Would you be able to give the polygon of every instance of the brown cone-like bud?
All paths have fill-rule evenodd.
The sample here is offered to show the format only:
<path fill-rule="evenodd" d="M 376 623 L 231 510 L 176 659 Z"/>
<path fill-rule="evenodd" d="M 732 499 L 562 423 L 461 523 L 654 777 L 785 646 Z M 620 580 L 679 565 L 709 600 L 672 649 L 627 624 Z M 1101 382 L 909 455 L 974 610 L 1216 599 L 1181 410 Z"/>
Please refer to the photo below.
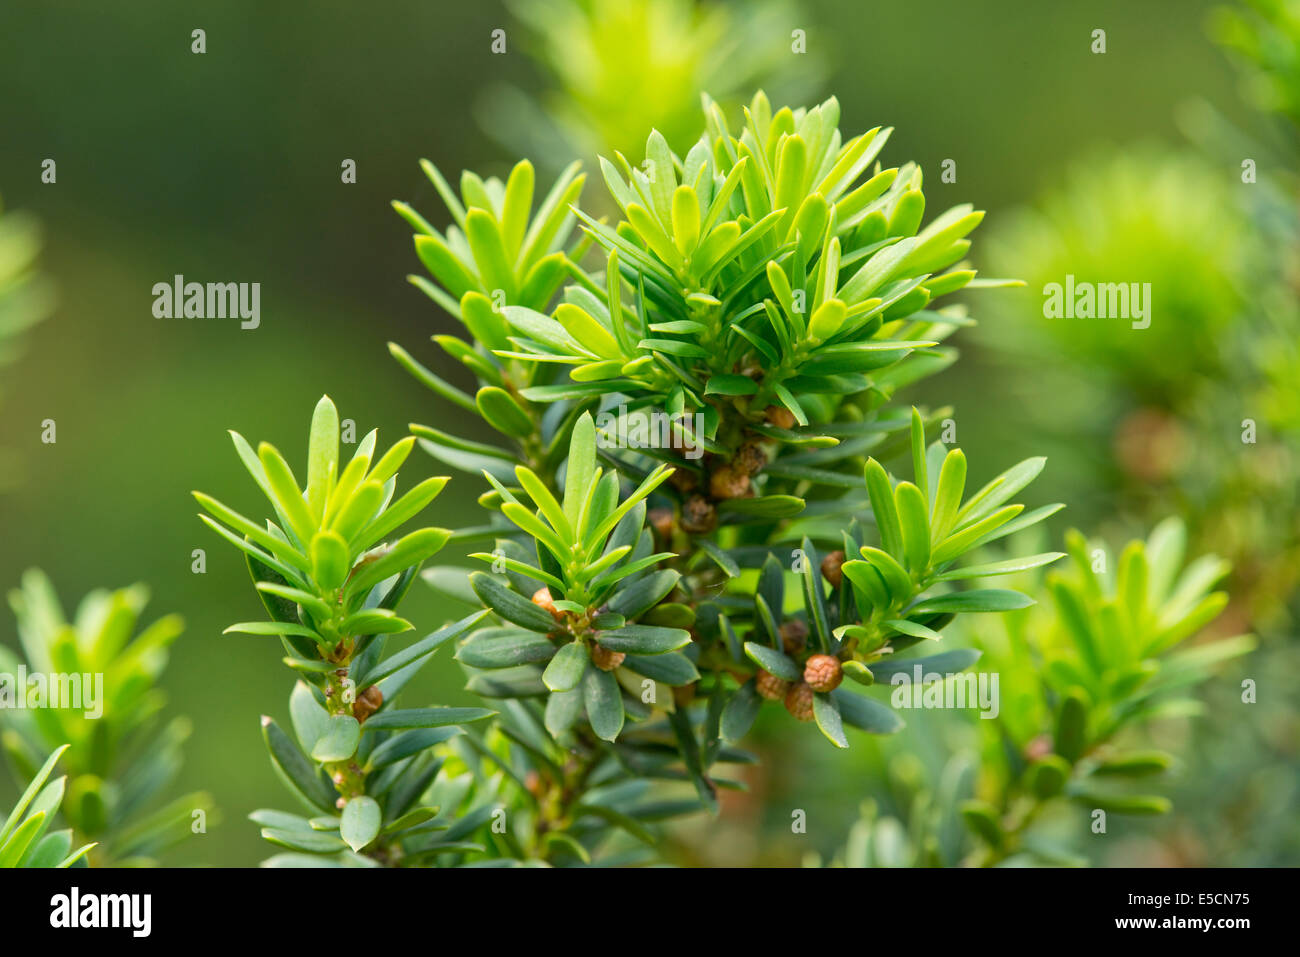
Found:
<path fill-rule="evenodd" d="M 700 534 L 712 531 L 716 524 L 716 511 L 713 505 L 704 497 L 700 495 L 693 495 L 685 503 L 682 510 L 681 525 L 685 531 L 695 534 Z"/>
<path fill-rule="evenodd" d="M 842 549 L 831 552 L 824 557 L 821 563 L 821 571 L 823 576 L 833 588 L 839 588 L 843 578 L 841 569 L 846 557 Z"/>
<path fill-rule="evenodd" d="M 800 721 L 812 721 L 814 717 L 814 691 L 806 682 L 799 682 L 792 687 L 785 697 L 784 703 L 788 712 Z"/>
<path fill-rule="evenodd" d="M 655 534 L 663 541 L 670 541 L 673 532 L 674 518 L 673 510 L 669 508 L 654 508 L 648 514 L 648 521 Z"/>
<path fill-rule="evenodd" d="M 734 466 L 727 465 L 720 468 L 713 472 L 710 479 L 710 492 L 713 498 L 719 500 L 726 500 L 746 497 L 750 492 L 750 480 L 747 474 Z"/>
<path fill-rule="evenodd" d="M 755 686 L 759 695 L 768 700 L 783 700 L 790 689 L 790 682 L 779 678 L 763 670 L 759 670 L 755 679 Z"/>
<path fill-rule="evenodd" d="M 623 663 L 626 657 L 625 653 L 610 650 L 596 643 L 591 646 L 591 660 L 596 667 L 607 672 L 612 671 Z"/>
<path fill-rule="evenodd" d="M 383 704 L 383 695 L 378 687 L 371 685 L 358 694 L 352 705 L 352 713 L 357 722 L 364 723 L 367 718 L 378 710 Z"/>
<path fill-rule="evenodd" d="M 675 488 L 684 493 L 690 492 L 696 489 L 699 483 L 697 475 L 691 470 L 686 468 L 676 468 L 669 478 L 668 482 Z"/>
<path fill-rule="evenodd" d="M 536 591 L 531 598 L 532 602 L 550 613 L 553 618 L 558 622 L 563 621 L 564 617 L 563 612 L 556 607 L 548 588 L 544 586 Z"/>
<path fill-rule="evenodd" d="M 736 454 L 733 460 L 733 465 L 748 475 L 752 476 L 758 473 L 767 463 L 767 456 L 758 442 L 750 440 L 743 444 Z"/>
<path fill-rule="evenodd" d="M 769 424 L 773 425 L 779 428 L 790 429 L 797 423 L 794 414 L 787 409 L 781 406 L 769 406 L 765 411 L 765 417 Z"/>
<path fill-rule="evenodd" d="M 789 619 L 780 625 L 779 631 L 785 652 L 790 655 L 797 655 L 805 648 L 808 631 L 807 625 L 799 619 Z"/>
<path fill-rule="evenodd" d="M 826 693 L 832 691 L 839 686 L 843 678 L 842 668 L 838 659 L 833 656 L 825 654 L 818 654 L 810 657 L 805 664 L 804 680 L 814 691 Z"/>

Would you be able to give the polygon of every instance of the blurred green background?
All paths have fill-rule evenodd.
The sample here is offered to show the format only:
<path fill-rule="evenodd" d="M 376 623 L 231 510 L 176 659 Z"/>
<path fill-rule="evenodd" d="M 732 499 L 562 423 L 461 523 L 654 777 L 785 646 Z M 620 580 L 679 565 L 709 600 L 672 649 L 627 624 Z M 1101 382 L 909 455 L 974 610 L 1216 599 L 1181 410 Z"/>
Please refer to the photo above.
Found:
<path fill-rule="evenodd" d="M 284 803 L 259 739 L 258 714 L 282 715 L 291 682 L 270 642 L 219 635 L 226 623 L 260 616 L 242 563 L 197 521 L 190 489 L 209 489 L 243 512 L 257 496 L 224 436 L 227 428 L 273 442 L 298 463 L 314 399 L 327 391 L 361 434 L 375 426 L 392 442 L 413 420 L 471 435 L 478 424 L 439 420 L 458 413 L 435 401 L 391 361 L 384 342 L 398 340 L 428 364 L 439 360 L 426 337 L 454 324 L 403 279 L 417 267 L 408 230 L 388 204 L 402 198 L 440 224 L 440 204 L 416 162 L 426 156 L 445 170 L 503 174 L 517 158 L 502 144 L 529 140 L 518 112 L 499 107 L 501 89 L 543 90 L 550 81 L 535 60 L 541 41 L 498 3 L 403 2 L 364 7 L 338 2 L 295 5 L 139 2 L 125 9 L 70 2 L 4 4 L 0 11 L 0 190 L 6 209 L 33 212 L 45 227 L 41 269 L 58 285 L 58 310 L 27 337 L 23 359 L 0 373 L 0 446 L 18 453 L 23 473 L 0 501 L 0 584 L 8 591 L 30 565 L 44 568 L 68 605 L 93 586 L 149 582 L 155 615 L 178 611 L 188 622 L 166 677 L 171 712 L 189 714 L 196 725 L 180 789 L 210 790 L 224 821 L 171 855 L 175 864 L 254 864 L 265 851 L 247 812 Z M 1182 143 L 1175 117 L 1188 98 L 1203 99 L 1249 136 L 1269 136 L 1265 118 L 1242 101 L 1230 62 L 1205 34 L 1207 3 L 1190 0 L 1072 4 L 938 0 L 866 5 L 855 0 L 808 0 L 783 6 L 771 44 L 788 52 L 790 30 L 806 30 L 808 52 L 767 66 L 776 102 L 787 89 L 842 101 L 844 130 L 895 125 L 883 162 L 919 161 L 933 212 L 965 200 L 989 210 L 986 231 L 1012 210 L 1065 183 L 1065 168 L 1103 150 L 1135 142 Z M 794 780 L 818 812 L 811 843 L 826 855 L 840 845 L 871 782 L 875 747 L 858 737 L 849 755 L 800 746 L 784 727 L 759 737 L 771 759 L 752 799 L 738 800 L 696 852 L 705 863 L 796 863 L 809 844 L 790 842 L 785 795 Z M 1051 415 L 1053 395 L 1032 409 L 992 344 L 977 334 L 957 337 L 963 359 L 913 399 L 956 406 L 960 442 L 990 474 L 1041 449 L 1043 414 Z M 243 332 L 234 320 L 157 319 L 152 314 L 152 286 L 180 272 L 190 281 L 261 282 L 261 328 Z M 1067 458 L 1050 462 L 1036 495 L 1071 503 L 1061 521 L 1092 530 L 1117 512 L 1115 496 Z M 467 701 L 458 671 L 445 655 L 424 676 L 420 692 L 446 704 Z M 986 328 L 1041 299 L 1033 287 L 986 295 L 976 316 Z M 439 501 L 447 525 L 476 522 L 478 484 L 461 477 Z M 417 588 L 407 615 L 428 631 L 454 614 Z M 1073 443 L 1077 459 L 1106 458 L 1110 449 Z M 412 479 L 443 472 L 431 459 L 416 457 Z M 491 54 L 491 30 L 507 30 L 507 54 Z M 57 444 L 40 443 L 41 420 L 57 421 Z M 956 159 L 957 183 L 940 183 L 939 163 Z M 57 184 L 41 184 L 41 162 L 57 161 Z M 195 547 L 207 551 L 207 574 L 190 572 Z M 357 183 L 339 181 L 343 159 L 357 162 Z M 195 28 L 206 30 L 207 53 L 189 52 Z M 1089 51 L 1097 28 L 1107 30 L 1107 53 Z M 983 231 L 975 236 L 974 262 L 987 268 Z M 12 618 L 0 614 L 0 640 L 13 645 Z M 941 749 L 942 741 L 914 733 L 917 748 Z M 542 176 L 557 170 L 553 156 L 541 155 Z M 12 797 L 8 779 L 0 783 L 0 807 Z M 757 55 L 742 44 L 729 57 Z"/>

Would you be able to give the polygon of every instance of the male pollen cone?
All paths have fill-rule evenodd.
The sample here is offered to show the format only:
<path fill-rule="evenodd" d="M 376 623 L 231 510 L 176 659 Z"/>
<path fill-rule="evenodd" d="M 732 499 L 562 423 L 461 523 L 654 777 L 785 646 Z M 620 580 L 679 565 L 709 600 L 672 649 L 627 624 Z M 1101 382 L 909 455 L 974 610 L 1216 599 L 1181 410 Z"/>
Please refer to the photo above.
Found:
<path fill-rule="evenodd" d="M 839 661 L 836 657 L 825 654 L 817 654 L 810 657 L 805 664 L 804 677 L 805 682 L 815 691 L 826 693 L 832 691 L 839 686 L 843 678 L 843 672 Z"/>
<path fill-rule="evenodd" d="M 842 567 L 846 557 L 842 550 L 836 550 L 826 554 L 821 563 L 821 571 L 825 579 L 833 588 L 837 588 L 841 585 L 843 578 Z"/>
<path fill-rule="evenodd" d="M 812 721 L 814 716 L 814 692 L 812 687 L 805 682 L 800 682 L 792 687 L 785 697 L 784 703 L 788 712 L 800 721 Z"/>
<path fill-rule="evenodd" d="M 623 663 L 626 657 L 625 653 L 610 650 L 596 643 L 591 646 L 591 660 L 596 667 L 607 672 L 612 671 Z"/>
<path fill-rule="evenodd" d="M 796 423 L 795 415 L 787 409 L 781 406 L 769 406 L 765 411 L 765 417 L 768 423 L 779 428 L 789 429 L 793 428 Z"/>
<path fill-rule="evenodd" d="M 767 457 L 758 443 L 752 440 L 744 443 L 737 452 L 733 460 L 733 465 L 750 476 L 756 475 L 767 463 Z"/>
<path fill-rule="evenodd" d="M 542 586 L 532 596 L 532 602 L 548 612 L 558 622 L 563 620 L 563 612 L 558 609 L 555 605 L 549 590 L 546 586 Z"/>
<path fill-rule="evenodd" d="M 789 655 L 795 655 L 803 651 L 808 633 L 807 625 L 799 619 L 788 619 L 780 625 L 779 631 L 784 651 Z"/>
<path fill-rule="evenodd" d="M 710 479 L 710 492 L 713 498 L 720 500 L 727 500 L 745 497 L 750 493 L 750 479 L 748 474 L 733 465 L 726 465 L 714 471 Z"/>
<path fill-rule="evenodd" d="M 791 683 L 763 670 L 759 670 L 756 676 L 755 684 L 758 694 L 766 700 L 783 700 L 788 692 Z"/>
<path fill-rule="evenodd" d="M 688 498 L 682 509 L 681 526 L 684 531 L 693 534 L 702 534 L 710 531 L 716 526 L 716 509 L 704 496 L 696 494 Z"/>
<path fill-rule="evenodd" d="M 383 695 L 378 686 L 372 685 L 360 692 L 354 701 L 352 707 L 353 716 L 358 722 L 363 723 L 382 706 L 384 700 Z"/>

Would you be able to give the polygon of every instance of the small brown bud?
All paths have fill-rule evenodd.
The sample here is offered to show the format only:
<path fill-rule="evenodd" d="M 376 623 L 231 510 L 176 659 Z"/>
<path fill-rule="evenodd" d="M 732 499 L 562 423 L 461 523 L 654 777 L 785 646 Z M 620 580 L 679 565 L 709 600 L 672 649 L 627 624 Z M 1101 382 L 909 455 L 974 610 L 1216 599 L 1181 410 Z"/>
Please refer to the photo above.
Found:
<path fill-rule="evenodd" d="M 780 625 L 779 631 L 785 652 L 790 655 L 796 655 L 805 649 L 808 627 L 804 622 L 798 619 L 789 619 Z"/>
<path fill-rule="evenodd" d="M 781 406 L 769 406 L 765 411 L 765 417 L 768 423 L 779 428 L 788 429 L 793 428 L 796 423 L 795 415 L 787 409 Z"/>
<path fill-rule="evenodd" d="M 788 712 L 800 721 L 813 721 L 814 693 L 812 688 L 805 682 L 799 682 L 793 686 L 785 696 L 784 704 Z"/>
<path fill-rule="evenodd" d="M 610 650 L 605 648 L 598 643 L 594 643 L 591 647 L 591 660 L 596 667 L 607 672 L 612 671 L 621 665 L 626 657 L 625 653 Z"/>
<path fill-rule="evenodd" d="M 726 500 L 744 497 L 750 493 L 750 480 L 748 475 L 734 466 L 723 466 L 712 473 L 710 480 L 710 492 L 713 498 L 719 500 Z"/>
<path fill-rule="evenodd" d="M 698 477 L 692 470 L 685 468 L 676 468 L 668 480 L 671 485 L 681 492 L 686 493 L 695 490 L 698 486 Z"/>
<path fill-rule="evenodd" d="M 823 576 L 833 588 L 839 588 L 843 578 L 842 569 L 846 556 L 842 550 L 836 550 L 826 554 L 821 563 L 821 571 Z"/>
<path fill-rule="evenodd" d="M 755 679 L 755 686 L 759 695 L 768 700 L 783 700 L 790 689 L 790 682 L 779 678 L 763 670 L 759 670 Z"/>
<path fill-rule="evenodd" d="M 550 613 L 553 618 L 558 622 L 562 622 L 564 618 L 563 612 L 556 607 L 548 588 L 542 585 L 532 596 L 532 602 Z"/>
<path fill-rule="evenodd" d="M 840 662 L 836 657 L 825 654 L 818 654 L 810 657 L 805 664 L 804 677 L 805 682 L 815 691 L 827 693 L 836 689 L 842 681 L 843 674 Z"/>
<path fill-rule="evenodd" d="M 743 444 L 734 457 L 732 465 L 746 474 L 752 476 L 760 472 L 767 463 L 767 456 L 758 442 L 750 440 Z"/>
<path fill-rule="evenodd" d="M 384 700 L 382 692 L 377 686 L 371 685 L 358 694 L 352 706 L 352 712 L 357 721 L 363 723 L 382 706 Z"/>
<path fill-rule="evenodd" d="M 674 511 L 669 508 L 654 508 L 648 514 L 648 521 L 655 534 L 663 541 L 670 540 L 673 532 L 674 522 Z"/>
<path fill-rule="evenodd" d="M 681 526 L 685 531 L 695 534 L 707 533 L 715 527 L 716 521 L 716 509 L 703 495 L 691 495 L 682 508 Z"/>
<path fill-rule="evenodd" d="M 675 705 L 679 707 L 685 707 L 691 704 L 695 697 L 696 688 L 694 683 L 689 685 L 675 686 L 672 689 Z"/>

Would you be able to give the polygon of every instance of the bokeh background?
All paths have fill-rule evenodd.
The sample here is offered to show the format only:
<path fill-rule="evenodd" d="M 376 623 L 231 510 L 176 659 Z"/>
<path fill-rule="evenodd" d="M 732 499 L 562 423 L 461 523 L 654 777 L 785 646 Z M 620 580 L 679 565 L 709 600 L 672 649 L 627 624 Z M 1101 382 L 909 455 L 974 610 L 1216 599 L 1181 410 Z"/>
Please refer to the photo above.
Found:
<path fill-rule="evenodd" d="M 390 2 L 379 5 L 136 2 L 129 7 L 18 0 L 0 8 L 0 198 L 42 223 L 41 271 L 57 288 L 56 310 L 26 335 L 21 359 L 0 371 L 0 445 L 14 460 L 0 502 L 0 588 L 15 587 L 25 567 L 43 567 L 69 607 L 91 587 L 149 582 L 155 615 L 179 611 L 188 623 L 165 679 L 170 713 L 189 714 L 196 726 L 177 791 L 202 787 L 214 796 L 223 820 L 169 855 L 171 864 L 250 865 L 266 854 L 247 812 L 283 801 L 260 741 L 258 714 L 282 715 L 291 681 L 269 641 L 220 635 L 226 624 L 260 615 L 242 563 L 198 522 L 190 489 L 212 490 L 244 512 L 256 501 L 224 430 L 271 441 L 300 461 L 312 404 L 325 391 L 357 426 L 396 440 L 412 420 L 474 434 L 392 362 L 384 343 L 395 339 L 454 382 L 427 338 L 454 324 L 403 278 L 417 269 L 408 229 L 388 205 L 400 198 L 441 224 L 441 207 L 417 160 L 501 175 L 526 151 L 547 177 L 576 153 L 592 170 L 597 149 L 640 150 L 625 138 L 649 117 L 687 140 L 698 86 L 737 99 L 762 82 L 776 103 L 838 95 L 846 130 L 895 125 L 883 161 L 921 163 L 933 212 L 968 200 L 989 211 L 971 256 L 979 268 L 1030 279 L 1029 288 L 982 295 L 978 330 L 958 337 L 963 359 L 909 400 L 955 407 L 959 441 L 990 474 L 1031 453 L 1051 456 L 1035 496 L 1070 503 L 1054 528 L 1133 536 L 1163 514 L 1184 513 L 1205 545 L 1238 559 L 1233 622 L 1260 632 L 1263 658 L 1243 663 L 1272 710 L 1249 730 L 1182 726 L 1169 732 L 1190 757 L 1178 783 L 1174 817 L 1122 830 L 1095 862 L 1254 864 L 1300 863 L 1295 695 L 1295 492 L 1296 366 L 1259 370 L 1228 339 L 1261 298 L 1272 303 L 1260 329 L 1295 344 L 1294 291 L 1252 266 L 1288 238 L 1286 219 L 1258 229 L 1239 177 L 1240 156 L 1258 155 L 1263 190 L 1286 191 L 1296 145 L 1244 87 L 1230 56 L 1210 37 L 1211 3 L 1189 0 L 1087 3 L 807 0 L 730 7 L 660 2 L 646 23 L 669 32 L 656 51 L 665 81 L 648 93 L 633 54 L 594 87 L 574 67 L 578 42 L 555 3 Z M 767 764 L 719 823 L 686 827 L 674 854 L 684 863 L 789 863 L 837 853 L 867 798 L 905 820 L 909 795 L 946 755 L 945 728 L 924 720 L 887 746 L 857 738 L 849 754 L 802 745 L 787 726 L 758 729 Z M 1040 278 L 1084 256 L 1143 257 L 1130 279 L 1156 279 L 1155 300 L 1220 268 L 1223 228 L 1257 246 L 1222 284 L 1180 306 L 1207 331 L 1194 345 L 1163 341 L 1136 365 L 1042 328 Z M 1133 216 L 1121 238 L 1086 231 L 1053 263 L 1025 211 L 1062 192 L 1089 211 L 1121 189 L 1098 172 L 1140 154 L 1129 204 L 1150 196 L 1142 184 L 1173 154 L 1210 169 L 1211 189 L 1175 186 L 1172 218 Z M 261 282 L 261 328 L 243 332 L 233 320 L 155 319 L 151 287 L 179 273 L 192 281 Z M 458 668 L 444 656 L 423 675 L 420 693 L 446 704 L 469 703 Z M 440 500 L 448 524 L 473 522 L 478 484 L 458 478 Z M 417 588 L 407 616 L 429 630 L 456 612 Z M 1243 447 L 1235 422 L 1253 413 L 1267 442 Z M 789 806 L 809 808 L 810 834 L 790 835 Z M 429 458 L 415 458 L 413 479 L 444 471 Z M 1180 370 L 1160 391 L 1142 388 L 1167 367 Z M 957 160 L 957 183 L 939 181 L 942 160 Z M 40 442 L 42 420 L 57 421 L 57 443 Z M 191 54 L 193 29 L 206 30 L 207 53 Z M 207 551 L 206 574 L 191 572 L 193 548 Z M 57 161 L 57 183 L 40 182 L 44 159 Z M 1106 30 L 1107 52 L 1091 53 L 1092 30 Z M 0 641 L 14 645 L 13 619 L 2 614 Z M 494 29 L 506 30 L 506 54 L 490 52 Z M 341 183 L 343 160 L 356 160 L 356 184 Z M 790 52 L 794 29 L 806 31 L 807 53 Z M 592 3 L 602 17 L 639 4 Z M 1241 674 L 1223 675 L 1219 693 L 1234 694 Z M 1 780 L 0 807 L 12 799 L 11 781 Z"/>

